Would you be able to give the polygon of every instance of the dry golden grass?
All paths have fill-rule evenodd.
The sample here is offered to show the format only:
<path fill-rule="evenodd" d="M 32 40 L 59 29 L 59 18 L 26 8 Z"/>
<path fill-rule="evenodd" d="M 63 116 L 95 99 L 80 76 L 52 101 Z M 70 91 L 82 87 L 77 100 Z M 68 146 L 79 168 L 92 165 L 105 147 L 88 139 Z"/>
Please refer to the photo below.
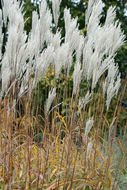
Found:
<path fill-rule="evenodd" d="M 24 100 L 25 109 L 24 114 L 16 113 L 13 111 L 8 112 L 7 105 L 11 104 L 7 99 L 1 102 L 0 117 L 0 189 L 25 189 L 45 189 L 50 190 L 63 189 L 67 190 L 90 189 L 119 189 L 117 182 L 120 175 L 127 173 L 125 165 L 125 156 L 127 149 L 118 138 L 112 139 L 108 138 L 104 135 L 102 135 L 102 128 L 100 127 L 103 122 L 105 123 L 106 131 L 108 131 L 109 124 L 107 119 L 102 115 L 98 120 L 98 114 L 101 114 L 101 108 L 96 113 L 96 121 L 86 140 L 84 140 L 84 135 L 83 122 L 85 118 L 91 115 L 91 105 L 89 105 L 88 113 L 86 112 L 82 112 L 78 106 L 78 108 L 80 115 L 77 119 L 74 113 L 74 109 L 70 107 L 70 113 L 71 117 L 70 126 L 68 120 L 58 112 L 54 110 L 53 114 L 52 123 L 45 117 L 45 123 L 41 124 L 38 115 L 36 117 L 32 115 L 31 104 L 26 100 Z M 116 142 L 123 153 L 121 164 L 116 162 L 115 154 L 117 150 Z M 88 144 L 90 141 L 93 145 L 92 149 L 88 150 Z M 39 139 L 39 135 L 41 136 L 41 140 Z M 126 151 L 122 150 L 125 148 Z"/>

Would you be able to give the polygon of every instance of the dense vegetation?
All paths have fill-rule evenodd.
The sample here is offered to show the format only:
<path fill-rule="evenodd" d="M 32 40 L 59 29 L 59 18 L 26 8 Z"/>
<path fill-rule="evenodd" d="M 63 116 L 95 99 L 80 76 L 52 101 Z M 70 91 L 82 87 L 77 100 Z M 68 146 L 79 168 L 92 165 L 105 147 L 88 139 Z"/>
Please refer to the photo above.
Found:
<path fill-rule="evenodd" d="M 0 189 L 10 190 L 13 189 L 45 189 L 50 190 L 61 189 L 65 190 L 112 189 L 117 189 L 126 190 L 127 182 L 127 143 L 126 88 L 127 84 L 126 69 L 126 35 L 127 29 L 125 23 L 127 18 L 124 14 L 124 10 L 127 4 L 123 1 L 114 1 L 110 2 L 105 0 L 103 5 L 101 0 L 78 1 L 80 2 L 61 0 L 43 1 L 40 3 L 34 0 L 32 4 L 29 0 L 20 1 L 14 0 L 4 0 L 1 5 L 0 16 L 0 76 L 1 80 L 0 91 L 0 177 Z M 117 20 L 118 17 L 122 22 L 122 27 Z M 116 10 L 111 5 L 117 5 Z M 119 68 L 122 73 L 120 76 Z"/>

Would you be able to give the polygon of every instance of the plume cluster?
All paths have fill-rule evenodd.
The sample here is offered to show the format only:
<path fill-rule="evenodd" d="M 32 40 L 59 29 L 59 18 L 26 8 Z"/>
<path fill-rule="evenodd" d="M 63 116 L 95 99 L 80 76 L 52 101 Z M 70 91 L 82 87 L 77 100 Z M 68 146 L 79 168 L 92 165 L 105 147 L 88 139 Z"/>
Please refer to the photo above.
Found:
<path fill-rule="evenodd" d="M 120 85 L 120 76 L 117 64 L 115 64 L 114 58 L 117 50 L 124 42 L 125 37 L 122 32 L 118 21 L 115 21 L 115 9 L 112 7 L 109 8 L 104 25 L 99 24 L 103 7 L 103 4 L 101 0 L 90 0 L 88 4 L 88 8 L 86 12 L 86 17 L 85 22 L 87 30 L 86 36 L 81 35 L 79 29 L 78 30 L 77 18 L 73 19 L 71 17 L 70 10 L 66 8 L 64 10 L 65 34 L 64 40 L 62 39 L 60 30 L 57 26 L 60 13 L 60 6 L 61 0 L 52 0 L 52 8 L 56 31 L 54 34 L 52 30 L 53 22 L 51 11 L 48 7 L 46 0 L 42 1 L 39 6 L 39 14 L 37 11 L 33 11 L 32 18 L 32 27 L 30 33 L 27 35 L 24 29 L 24 19 L 22 5 L 16 0 L 4 0 L 2 3 L 2 10 L 0 10 L 0 43 L 1 77 L 2 83 L 1 92 L 1 96 L 7 95 L 17 85 L 16 98 L 20 97 L 27 91 L 31 92 L 36 86 L 39 80 L 43 78 L 50 66 L 55 69 L 55 76 L 58 80 L 62 67 L 68 76 L 76 55 L 76 63 L 74 67 L 73 78 L 73 93 L 76 94 L 77 89 L 79 89 L 82 80 L 92 81 L 91 86 L 93 91 L 101 77 L 107 70 L 107 76 L 103 85 L 103 92 L 107 99 L 106 104 L 108 110 L 112 97 L 118 93 Z M 7 38 L 5 52 L 2 51 L 3 37 L 6 34 Z M 3 34 L 2 30 L 3 22 L 7 29 L 7 33 Z M 34 80 L 31 80 L 31 73 L 34 73 Z"/>
<path fill-rule="evenodd" d="M 53 90 L 52 88 L 50 92 L 49 90 L 48 98 L 46 102 L 45 109 L 46 116 L 48 113 L 50 108 L 53 101 L 56 96 L 56 90 L 54 87 Z"/>

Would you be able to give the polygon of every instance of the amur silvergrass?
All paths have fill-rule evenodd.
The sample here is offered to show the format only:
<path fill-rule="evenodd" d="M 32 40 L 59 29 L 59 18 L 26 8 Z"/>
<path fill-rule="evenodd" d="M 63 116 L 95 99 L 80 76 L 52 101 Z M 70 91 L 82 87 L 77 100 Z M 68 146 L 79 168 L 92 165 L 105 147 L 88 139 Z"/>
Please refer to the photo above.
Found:
<path fill-rule="evenodd" d="M 40 3 L 39 12 L 34 11 L 32 17 L 32 28 L 29 34 L 27 35 L 24 29 L 24 17 L 22 13 L 23 8 L 17 0 L 2 0 L 2 10 L 0 10 L 0 24 L 2 29 L 3 25 L 7 27 L 7 34 L 8 32 L 5 51 L 2 55 L 3 34 L 4 35 L 0 29 L 0 37 L 1 67 L 1 78 L 2 82 L 1 91 L 1 97 L 4 97 L 7 91 L 10 93 L 11 89 L 8 91 L 9 87 L 13 88 L 17 83 L 19 87 L 17 92 L 17 97 L 21 97 L 24 91 L 30 91 L 35 88 L 37 84 L 45 75 L 50 65 L 55 68 L 56 75 L 57 79 L 63 67 L 68 75 L 74 59 L 73 58 L 75 52 L 77 57 L 73 76 L 73 93 L 75 94 L 78 88 L 80 88 L 80 82 L 85 79 L 89 82 L 92 78 L 92 89 L 95 88 L 101 76 L 107 71 L 108 73 L 104 83 L 104 93 L 107 97 L 106 104 L 108 110 L 112 97 L 117 93 L 120 86 L 120 77 L 117 64 L 115 64 L 114 59 L 115 54 L 118 49 L 123 43 L 125 37 L 121 31 L 120 24 L 115 19 L 115 9 L 112 7 L 109 8 L 104 25 L 101 27 L 100 21 L 103 4 L 101 0 L 90 0 L 88 4 L 88 8 L 86 12 L 86 19 L 85 19 L 87 31 L 86 36 L 81 35 L 78 27 L 77 18 L 72 20 L 69 9 L 64 9 L 65 33 L 64 42 L 61 37 L 60 30 L 58 26 L 60 3 L 62 2 L 58 0 L 53 0 L 52 4 L 53 14 L 53 18 L 45 0 Z M 52 31 L 52 25 L 53 19 L 54 17 L 54 21 L 57 29 L 55 35 Z M 35 73 L 35 77 L 33 81 L 30 80 L 31 73 Z M 43 48 L 46 42 L 47 48 Z M 80 59 L 82 55 L 84 59 Z M 78 69 L 81 68 L 81 71 Z"/>
<path fill-rule="evenodd" d="M 65 27 L 65 35 L 63 38 L 59 22 L 61 0 L 52 0 L 52 11 L 49 7 L 46 0 L 39 2 L 39 10 L 32 13 L 32 24 L 31 31 L 27 34 L 24 28 L 25 23 L 23 9 L 23 5 L 16 0 L 2 0 L 2 10 L 0 10 L 0 75 L 1 83 L 0 90 L 0 144 L 2 169 L 0 169 L 0 176 L 3 181 L 8 184 L 8 190 L 13 187 L 21 188 L 23 182 L 26 189 L 32 189 L 33 185 L 37 189 L 76 189 L 81 189 L 89 187 L 96 189 L 109 188 L 114 186 L 116 177 L 113 171 L 111 152 L 112 150 L 112 144 L 107 145 L 100 134 L 105 123 L 109 126 L 109 131 L 107 139 L 111 139 L 115 140 L 114 131 L 116 127 L 117 116 L 120 109 L 115 113 L 111 124 L 107 121 L 104 111 L 108 112 L 112 98 L 117 95 L 121 82 L 119 70 L 118 66 L 115 60 L 116 51 L 123 45 L 125 37 L 121 29 L 119 21 L 115 21 L 116 14 L 114 6 L 108 9 L 105 21 L 102 26 L 100 22 L 103 5 L 102 0 L 89 0 L 85 18 L 86 35 L 81 34 L 78 27 L 77 18 L 71 18 L 70 10 L 65 7 L 63 16 Z M 49 87 L 40 92 L 39 88 L 49 73 L 53 75 L 53 79 L 49 80 Z M 82 95 L 80 86 L 85 83 L 86 87 Z M 6 33 L 3 33 L 2 27 L 6 27 Z M 36 110 L 43 109 L 42 115 Z M 20 104 L 25 107 L 22 112 Z M 71 78 L 73 85 L 73 89 L 71 89 Z M 39 142 L 40 135 L 43 140 Z M 38 141 L 34 140 L 36 135 Z M 34 100 L 34 93 L 37 94 Z M 2 49 L 5 44 L 5 50 Z M 13 163 L 16 163 L 16 169 Z M 55 32 L 52 28 L 55 27 Z M 44 95 L 44 98 L 39 98 Z M 96 98 L 96 101 L 91 101 Z M 51 109 L 52 103 L 54 105 Z"/>

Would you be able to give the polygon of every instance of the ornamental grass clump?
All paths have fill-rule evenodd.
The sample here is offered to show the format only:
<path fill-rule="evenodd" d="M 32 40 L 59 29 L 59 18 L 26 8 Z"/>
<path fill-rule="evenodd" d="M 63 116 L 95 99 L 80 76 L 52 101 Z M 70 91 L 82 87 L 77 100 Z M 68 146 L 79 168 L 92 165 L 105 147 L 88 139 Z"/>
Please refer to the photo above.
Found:
<path fill-rule="evenodd" d="M 0 10 L 0 76 L 1 80 L 0 91 L 0 185 L 1 189 L 45 189 L 49 190 L 62 189 L 118 189 L 121 185 L 121 178 L 126 178 L 127 172 L 126 154 L 127 150 L 125 142 L 116 136 L 117 127 L 121 108 L 121 102 L 126 89 L 127 79 L 122 85 L 123 89 L 120 94 L 116 105 L 112 114 L 109 120 L 108 116 L 113 97 L 117 95 L 121 84 L 121 80 L 118 66 L 115 62 L 116 51 L 121 47 L 124 42 L 125 36 L 121 30 L 119 22 L 115 20 L 115 8 L 110 7 L 103 25 L 100 22 L 103 5 L 102 0 L 89 0 L 88 7 L 85 16 L 86 36 L 82 35 L 78 28 L 77 18 L 71 18 L 70 10 L 66 8 L 64 10 L 65 35 L 63 38 L 61 29 L 59 27 L 60 6 L 61 0 L 52 0 L 52 10 L 48 9 L 47 0 L 43 0 L 39 5 L 39 10 L 32 13 L 32 24 L 31 31 L 27 34 L 24 28 L 25 20 L 24 22 L 23 6 L 16 0 L 2 0 L 2 10 Z M 126 126 L 123 133 L 126 140 Z M 7 30 L 3 34 L 2 26 Z M 116 157 L 118 150 L 121 155 Z"/>

